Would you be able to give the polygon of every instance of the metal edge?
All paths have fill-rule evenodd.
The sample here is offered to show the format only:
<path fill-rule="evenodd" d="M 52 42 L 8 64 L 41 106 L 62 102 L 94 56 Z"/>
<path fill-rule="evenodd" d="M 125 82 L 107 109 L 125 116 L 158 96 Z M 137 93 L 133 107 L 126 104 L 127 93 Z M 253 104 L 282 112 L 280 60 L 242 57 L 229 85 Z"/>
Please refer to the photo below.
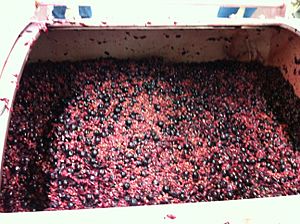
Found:
<path fill-rule="evenodd" d="M 130 207 L 105 208 L 56 211 L 28 212 L 16 213 L 8 213 L 0 215 L 0 219 L 1 223 L 18 223 L 25 220 L 30 220 L 30 223 L 70 223 L 74 224 L 81 223 L 87 223 L 91 224 L 96 223 L 114 224 L 125 223 L 136 224 L 145 223 L 178 224 L 187 223 L 191 224 L 196 223 L 227 224 L 237 224 L 235 223 L 247 224 L 258 223 L 256 224 L 278 223 L 285 224 L 296 223 L 298 219 L 298 208 L 300 205 L 300 196 L 283 196 L 281 197 L 275 197 L 255 199 L 233 200 L 225 201 L 207 202 L 163 205 L 157 205 Z"/>

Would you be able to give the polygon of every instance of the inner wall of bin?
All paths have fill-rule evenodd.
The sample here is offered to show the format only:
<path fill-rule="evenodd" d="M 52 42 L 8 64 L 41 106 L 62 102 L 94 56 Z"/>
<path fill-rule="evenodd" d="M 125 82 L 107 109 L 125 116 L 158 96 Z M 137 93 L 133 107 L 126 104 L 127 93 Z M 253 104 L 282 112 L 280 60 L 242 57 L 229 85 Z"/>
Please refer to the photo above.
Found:
<path fill-rule="evenodd" d="M 280 68 L 284 76 L 293 86 L 296 94 L 300 97 L 300 39 L 296 30 L 294 32 L 280 27 L 263 27 L 248 27 L 196 28 L 184 28 L 180 29 L 168 28 L 114 28 L 87 28 L 83 27 L 71 28 L 59 28 L 49 29 L 49 32 L 42 34 L 34 46 L 30 55 L 29 61 L 33 62 L 39 60 L 44 61 L 49 60 L 53 61 L 76 60 L 82 60 L 102 57 L 125 58 L 142 58 L 154 56 L 161 57 L 167 60 L 177 62 L 203 62 L 228 59 L 242 61 L 259 61 L 266 65 L 272 65 Z"/>

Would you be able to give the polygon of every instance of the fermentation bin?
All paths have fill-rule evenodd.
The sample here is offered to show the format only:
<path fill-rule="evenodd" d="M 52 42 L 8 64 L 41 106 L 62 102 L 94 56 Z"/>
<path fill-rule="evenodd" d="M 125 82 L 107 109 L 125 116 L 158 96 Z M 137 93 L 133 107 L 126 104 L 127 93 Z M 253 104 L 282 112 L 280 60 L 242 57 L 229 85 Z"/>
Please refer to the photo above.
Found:
<path fill-rule="evenodd" d="M 131 58 L 136 59 L 157 56 L 173 62 L 206 62 L 226 59 L 240 61 L 258 61 L 266 65 L 278 67 L 284 76 L 292 85 L 296 95 L 300 97 L 300 35 L 299 31 L 300 27 L 296 22 L 282 18 L 272 19 L 234 19 L 230 20 L 224 19 L 200 19 L 194 14 L 184 18 L 183 16 L 163 17 L 156 16 L 145 18 L 141 15 L 133 17 L 134 22 L 128 19 L 124 22 L 118 17 L 76 21 L 31 21 L 20 35 L 14 45 L 0 76 L 0 96 L 1 100 L 0 117 L 0 157 L 3 158 L 3 152 L 12 105 L 25 64 L 40 61 L 71 61 L 109 57 L 121 59 Z M 11 214 L 0 214 L 1 223 L 11 223 L 17 220 L 31 220 L 38 222 L 50 223 L 63 221 L 77 223 L 84 221 L 84 223 L 141 223 L 283 223 L 295 223 L 297 219 L 297 209 L 300 205 L 299 196 L 288 196 L 271 198 L 189 204 L 168 205 L 76 210 L 71 211 L 15 213 Z"/>

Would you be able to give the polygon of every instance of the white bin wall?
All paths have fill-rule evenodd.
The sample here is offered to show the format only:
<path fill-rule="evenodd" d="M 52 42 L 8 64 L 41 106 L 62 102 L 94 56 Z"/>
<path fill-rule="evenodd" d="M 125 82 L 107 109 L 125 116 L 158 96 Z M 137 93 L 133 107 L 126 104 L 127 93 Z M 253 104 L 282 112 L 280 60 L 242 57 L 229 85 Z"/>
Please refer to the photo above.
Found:
<path fill-rule="evenodd" d="M 295 33 L 285 29 L 277 27 L 263 27 L 219 27 L 175 28 L 83 28 L 66 28 L 50 29 L 48 33 L 42 35 L 34 46 L 30 56 L 30 61 L 47 61 L 82 60 L 102 57 L 125 58 L 142 58 L 152 56 L 164 57 L 164 59 L 179 62 L 202 62 L 227 59 L 243 61 L 259 61 L 266 65 L 271 65 L 279 67 L 282 71 L 284 75 L 292 84 L 298 96 L 300 97 L 300 66 L 295 58 L 300 60 L 300 37 Z"/>
<path fill-rule="evenodd" d="M 267 60 L 267 64 L 275 66 L 280 67 L 281 70 L 285 78 L 289 80 L 289 82 L 293 85 L 295 93 L 300 97 L 300 40 L 299 33 L 296 29 L 294 32 L 278 29 L 271 38 L 271 47 L 268 59 Z"/>

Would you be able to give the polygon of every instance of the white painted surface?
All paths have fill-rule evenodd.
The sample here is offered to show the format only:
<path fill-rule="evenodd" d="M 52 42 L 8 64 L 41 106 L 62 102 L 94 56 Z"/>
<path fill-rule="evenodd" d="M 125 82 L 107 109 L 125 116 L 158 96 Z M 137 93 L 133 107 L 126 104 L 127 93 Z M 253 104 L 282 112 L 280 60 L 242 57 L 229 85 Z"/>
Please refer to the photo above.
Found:
<path fill-rule="evenodd" d="M 0 23 L 1 30 L 0 33 L 1 34 L 0 39 L 0 73 L 1 75 L 2 68 L 9 53 L 16 39 L 20 33 L 29 22 L 32 15 L 33 15 L 35 7 L 34 6 L 34 0 L 9 0 L 4 2 L 6 4 L 1 4 Z M 5 0 L 1 0 L 1 2 Z"/>
<path fill-rule="evenodd" d="M 15 223 L 26 223 L 35 224 L 33 223 L 54 224 L 64 223 L 77 224 L 81 223 L 90 224 L 207 224 L 292 224 L 300 222 L 298 212 L 300 205 L 300 200 L 299 196 L 290 196 L 285 197 L 258 199 L 252 199 L 232 201 L 198 203 L 190 204 L 147 206 L 116 208 L 85 209 L 81 210 L 58 211 L 30 212 L 26 213 L 0 214 L 0 223 L 10 224 Z M 168 214 L 177 217 L 173 219 L 167 218 Z"/>

